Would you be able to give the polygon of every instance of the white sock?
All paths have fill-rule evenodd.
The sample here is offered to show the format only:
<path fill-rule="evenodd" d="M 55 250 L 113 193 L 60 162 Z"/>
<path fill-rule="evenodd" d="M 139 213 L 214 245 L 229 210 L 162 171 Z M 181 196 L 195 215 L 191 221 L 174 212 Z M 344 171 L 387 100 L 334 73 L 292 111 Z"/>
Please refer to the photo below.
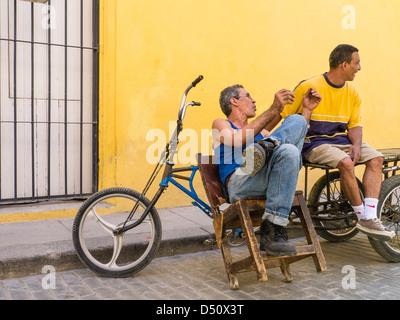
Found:
<path fill-rule="evenodd" d="M 366 219 L 365 216 L 364 210 L 364 206 L 363 204 L 359 206 L 352 206 L 353 209 L 357 216 L 358 220 L 362 219 Z"/>
<path fill-rule="evenodd" d="M 367 218 L 366 219 L 370 219 L 377 218 L 377 209 L 378 199 L 370 198 L 365 198 L 364 201 L 364 213 Z M 364 219 L 366 218 L 362 218 Z"/>

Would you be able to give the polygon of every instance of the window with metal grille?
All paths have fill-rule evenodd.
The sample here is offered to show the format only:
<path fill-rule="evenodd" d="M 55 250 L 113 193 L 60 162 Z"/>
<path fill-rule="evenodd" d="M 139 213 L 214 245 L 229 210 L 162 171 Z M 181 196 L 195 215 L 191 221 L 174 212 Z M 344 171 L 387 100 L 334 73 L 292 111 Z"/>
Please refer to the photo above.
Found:
<path fill-rule="evenodd" d="M 99 0 L 0 0 L 0 203 L 43 200 L 42 199 L 85 197 L 97 190 L 98 140 L 98 24 Z"/>

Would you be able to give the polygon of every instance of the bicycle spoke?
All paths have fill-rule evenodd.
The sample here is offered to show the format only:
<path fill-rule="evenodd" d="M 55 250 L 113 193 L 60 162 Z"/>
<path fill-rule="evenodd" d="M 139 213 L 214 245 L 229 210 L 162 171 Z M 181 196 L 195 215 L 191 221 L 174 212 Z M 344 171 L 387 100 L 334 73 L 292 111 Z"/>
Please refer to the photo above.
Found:
<path fill-rule="evenodd" d="M 123 235 L 113 236 L 114 243 L 113 250 L 113 254 L 109 263 L 108 266 L 112 268 L 113 267 L 118 267 L 118 265 L 116 263 L 122 248 L 123 239 Z"/>
<path fill-rule="evenodd" d="M 100 226 L 108 233 L 112 235 L 114 234 L 112 233 L 116 230 L 116 226 L 108 222 L 101 217 L 93 207 L 90 211 L 96 218 L 99 223 Z"/>

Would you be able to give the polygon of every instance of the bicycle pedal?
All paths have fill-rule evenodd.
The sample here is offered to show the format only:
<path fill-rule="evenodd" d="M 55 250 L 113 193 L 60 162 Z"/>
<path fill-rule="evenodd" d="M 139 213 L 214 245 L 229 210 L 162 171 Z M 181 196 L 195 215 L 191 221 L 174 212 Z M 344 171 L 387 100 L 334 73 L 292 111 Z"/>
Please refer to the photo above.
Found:
<path fill-rule="evenodd" d="M 217 244 L 217 241 L 215 239 L 211 238 L 204 240 L 203 244 L 204 243 L 206 245 L 213 245 Z"/>

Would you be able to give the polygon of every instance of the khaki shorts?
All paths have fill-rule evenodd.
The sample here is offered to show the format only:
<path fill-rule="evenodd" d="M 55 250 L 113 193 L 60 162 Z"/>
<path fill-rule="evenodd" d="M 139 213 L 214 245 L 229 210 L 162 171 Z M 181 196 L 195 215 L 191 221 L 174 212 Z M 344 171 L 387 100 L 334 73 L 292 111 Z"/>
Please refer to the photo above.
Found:
<path fill-rule="evenodd" d="M 339 145 L 323 144 L 311 150 L 306 156 L 306 160 L 312 163 L 320 164 L 324 164 L 329 166 L 333 168 L 336 168 L 339 162 L 346 157 L 350 155 L 346 153 L 352 145 Z M 361 156 L 358 163 L 364 163 L 374 158 L 383 157 L 383 154 L 377 151 L 370 146 L 366 142 L 362 142 L 361 151 Z"/>

